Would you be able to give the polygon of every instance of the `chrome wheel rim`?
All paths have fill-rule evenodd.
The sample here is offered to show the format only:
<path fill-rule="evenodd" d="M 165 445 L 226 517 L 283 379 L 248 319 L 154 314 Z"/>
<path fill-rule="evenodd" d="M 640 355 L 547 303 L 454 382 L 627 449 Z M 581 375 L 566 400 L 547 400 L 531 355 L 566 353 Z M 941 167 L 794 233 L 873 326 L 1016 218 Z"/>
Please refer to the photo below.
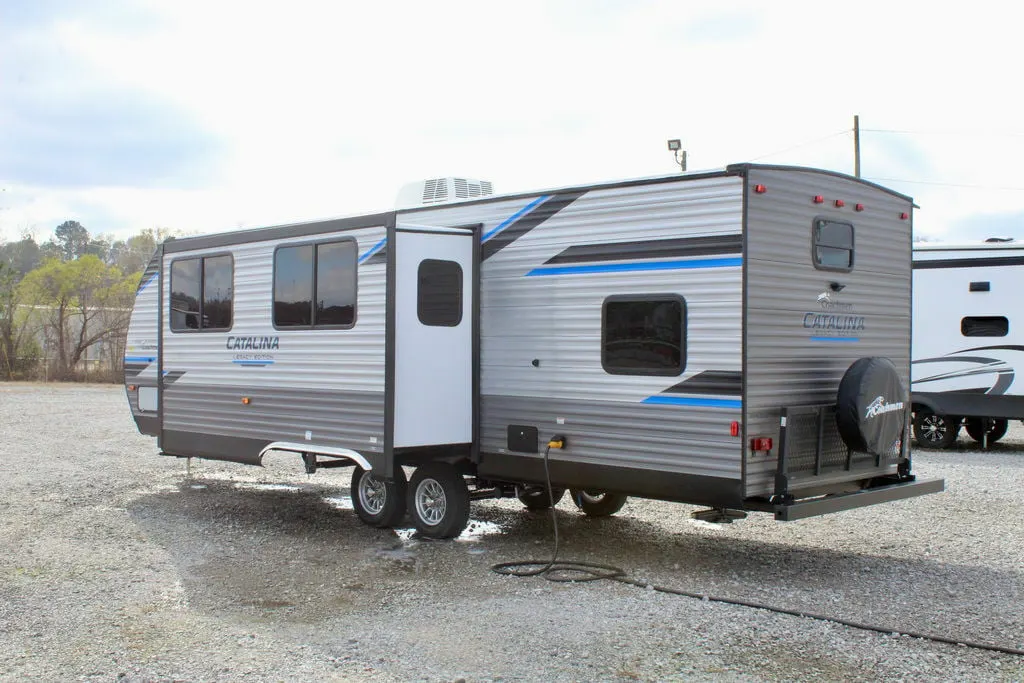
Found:
<path fill-rule="evenodd" d="M 579 496 L 582 501 L 592 503 L 597 503 L 601 502 L 606 494 L 603 492 L 593 492 L 584 490 L 579 493 Z"/>
<path fill-rule="evenodd" d="M 946 420 L 936 415 L 930 415 L 922 418 L 923 435 L 926 440 L 933 443 L 938 443 L 943 440 L 948 430 Z"/>
<path fill-rule="evenodd" d="M 418 483 L 415 495 L 415 504 L 418 517 L 429 526 L 435 526 L 443 520 L 447 509 L 445 492 L 442 486 L 437 480 L 429 478 Z"/>
<path fill-rule="evenodd" d="M 369 473 L 363 475 L 359 482 L 358 493 L 361 505 L 366 511 L 372 515 L 378 515 L 384 508 L 387 501 L 387 495 L 385 483 Z"/>

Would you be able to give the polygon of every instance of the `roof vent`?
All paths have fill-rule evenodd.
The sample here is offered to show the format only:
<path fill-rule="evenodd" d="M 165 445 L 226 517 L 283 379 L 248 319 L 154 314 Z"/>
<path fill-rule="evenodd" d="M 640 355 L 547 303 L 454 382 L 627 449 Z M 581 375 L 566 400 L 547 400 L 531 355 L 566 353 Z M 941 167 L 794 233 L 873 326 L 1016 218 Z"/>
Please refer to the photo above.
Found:
<path fill-rule="evenodd" d="M 459 178 L 436 178 L 407 184 L 400 189 L 396 203 L 396 209 L 402 209 L 433 205 L 488 196 L 494 194 L 491 182 Z"/>

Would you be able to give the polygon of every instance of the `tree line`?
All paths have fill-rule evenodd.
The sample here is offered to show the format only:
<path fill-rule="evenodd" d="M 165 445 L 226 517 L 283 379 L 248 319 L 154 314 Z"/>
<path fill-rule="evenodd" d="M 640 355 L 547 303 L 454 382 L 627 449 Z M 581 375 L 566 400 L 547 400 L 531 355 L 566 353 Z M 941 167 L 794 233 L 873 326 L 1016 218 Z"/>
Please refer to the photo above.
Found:
<path fill-rule="evenodd" d="M 123 240 L 101 235 L 94 237 L 78 221 L 66 221 L 55 228 L 52 238 L 40 245 L 30 234 L 18 240 L 0 244 L 0 377 L 11 379 L 99 380 L 118 381 L 123 373 L 124 342 L 135 294 L 143 271 L 158 243 L 168 236 L 167 231 L 147 229 Z"/>

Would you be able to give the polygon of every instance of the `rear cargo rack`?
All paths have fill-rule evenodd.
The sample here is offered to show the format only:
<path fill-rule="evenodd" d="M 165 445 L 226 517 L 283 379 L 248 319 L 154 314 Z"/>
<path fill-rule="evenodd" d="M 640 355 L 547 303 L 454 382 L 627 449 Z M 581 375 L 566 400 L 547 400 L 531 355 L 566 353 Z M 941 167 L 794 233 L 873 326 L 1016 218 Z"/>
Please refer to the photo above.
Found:
<path fill-rule="evenodd" d="M 850 450 L 839 435 L 835 417 L 837 408 L 836 404 L 792 406 L 783 408 L 780 424 L 778 462 L 775 480 L 775 496 L 779 499 L 789 498 L 798 489 L 850 480 L 852 473 L 863 474 L 864 478 L 881 473 L 904 460 L 903 451 L 885 456 Z"/>

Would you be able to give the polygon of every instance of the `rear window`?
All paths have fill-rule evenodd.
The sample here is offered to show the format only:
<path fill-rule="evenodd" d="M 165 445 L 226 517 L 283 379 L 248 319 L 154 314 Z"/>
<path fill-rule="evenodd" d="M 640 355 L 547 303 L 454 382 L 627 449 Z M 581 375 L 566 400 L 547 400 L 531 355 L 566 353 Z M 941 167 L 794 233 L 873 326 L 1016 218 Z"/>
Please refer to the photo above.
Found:
<path fill-rule="evenodd" d="M 847 271 L 852 270 L 854 263 L 854 228 L 852 224 L 821 218 L 816 218 L 813 223 L 812 236 L 812 252 L 815 268 L 826 270 Z"/>

